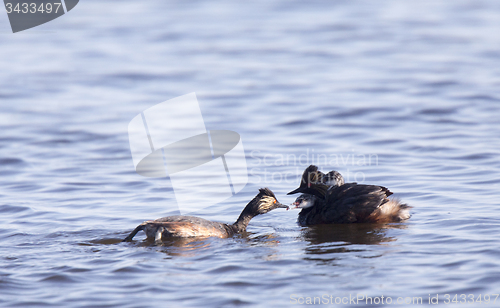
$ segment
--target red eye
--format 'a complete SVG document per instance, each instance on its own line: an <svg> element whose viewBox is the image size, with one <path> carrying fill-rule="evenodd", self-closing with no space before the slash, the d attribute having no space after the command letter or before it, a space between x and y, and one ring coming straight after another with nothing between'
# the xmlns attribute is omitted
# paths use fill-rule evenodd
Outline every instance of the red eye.
<svg viewBox="0 0 500 308"><path fill-rule="evenodd" d="M276 203L276 201L275 199L273 203Z"/></svg>

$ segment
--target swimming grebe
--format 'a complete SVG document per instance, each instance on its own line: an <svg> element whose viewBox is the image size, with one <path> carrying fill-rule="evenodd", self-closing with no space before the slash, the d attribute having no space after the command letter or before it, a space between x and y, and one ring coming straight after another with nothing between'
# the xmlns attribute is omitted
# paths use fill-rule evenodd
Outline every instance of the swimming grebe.
<svg viewBox="0 0 500 308"><path fill-rule="evenodd" d="M354 183L345 184L341 174L333 170L326 175L319 171L317 166L311 165L304 172L301 181L300 187L287 194L291 194L302 192L303 194L297 198L293 205L297 208L302 209L299 215L298 221L300 225L333 224L331 223L377 223L400 222L409 218L409 206L396 199L387 199L393 193L383 186L371 185L366 185Z"/></svg>
<svg viewBox="0 0 500 308"><path fill-rule="evenodd" d="M170 216L144 222L134 229L123 241L130 241L139 231L144 230L148 238L154 239L160 242L162 238L169 237L196 237L200 236L225 238L230 237L237 233L241 233L245 231L248 224L252 218L258 215L266 213L277 208L287 208L289 207L278 202L273 192L267 188L261 188L258 195L249 202L243 210L235 223L231 225L223 223L210 221L205 219L192 216Z"/></svg>

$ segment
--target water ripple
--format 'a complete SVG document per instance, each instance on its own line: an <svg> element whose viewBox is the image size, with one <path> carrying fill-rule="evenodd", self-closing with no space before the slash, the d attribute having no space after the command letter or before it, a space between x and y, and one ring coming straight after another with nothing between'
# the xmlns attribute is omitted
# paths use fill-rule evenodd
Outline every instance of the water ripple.
<svg viewBox="0 0 500 308"><path fill-rule="evenodd" d="M22 35L6 35L2 43L0 138L1 229L0 288L1 305L8 307L114 307L201 306L213 307L258 306L289 307L291 296L348 296L356 293L427 298L429 294L496 294L500 270L498 241L500 230L498 199L499 172L498 73L500 54L495 49L500 15L496 1L418 3L387 0L364 6L351 1L323 2L233 2L222 0L211 3L156 2L145 5L126 0L111 10L110 3L92 1L76 7L70 17L39 26L52 31L50 35L27 31ZM296 198L285 194L298 184L303 168L317 162L324 171L338 170L350 181L384 185L413 207L411 220L401 224L298 227L296 211L271 212L253 219L246 234L228 239L182 239L156 244L141 233L130 243L120 242L141 221L179 213L169 178L144 178L134 172L126 127L133 117L156 103L196 90L207 129L227 129L239 132L245 145L250 181L240 193L197 216L232 223L259 187L270 187L284 204ZM372 161L360 159L372 155Z"/></svg>

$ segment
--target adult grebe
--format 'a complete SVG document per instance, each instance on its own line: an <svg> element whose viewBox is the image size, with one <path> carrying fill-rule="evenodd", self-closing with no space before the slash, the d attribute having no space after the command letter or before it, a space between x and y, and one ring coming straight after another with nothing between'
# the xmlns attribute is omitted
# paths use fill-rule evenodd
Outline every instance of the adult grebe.
<svg viewBox="0 0 500 308"><path fill-rule="evenodd" d="M377 223L400 222L405 220L410 217L409 211L410 207L396 199L387 199L393 193L383 186L371 185L366 185L354 183L345 184L341 174L333 170L326 175L319 171L317 166L311 165L304 171L300 186L296 189L287 194L292 194L302 192L303 194L297 198L293 205L297 208L301 208L298 219L299 225L308 225L342 223Z"/></svg>
<svg viewBox="0 0 500 308"><path fill-rule="evenodd" d="M214 237L225 238L230 237L237 233L241 233L245 231L251 219L257 215L264 214L276 208L287 208L289 207L278 202L273 192L267 188L260 188L257 196L250 201L243 210L235 223L231 225L223 223L210 221L205 219L192 216L170 216L144 222L134 229L123 241L130 241L139 231L144 230L148 238L153 238L158 241L165 237Z"/></svg>

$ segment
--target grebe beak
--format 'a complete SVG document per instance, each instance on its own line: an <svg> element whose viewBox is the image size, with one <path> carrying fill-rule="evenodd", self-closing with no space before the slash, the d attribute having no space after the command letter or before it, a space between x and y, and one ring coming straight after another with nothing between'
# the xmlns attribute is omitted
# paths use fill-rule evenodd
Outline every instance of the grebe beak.
<svg viewBox="0 0 500 308"><path fill-rule="evenodd" d="M288 195L295 194L295 193L304 192L302 187L300 187L286 194Z"/></svg>
<svg viewBox="0 0 500 308"><path fill-rule="evenodd" d="M300 202L294 202L289 205L294 206L290 209L295 209L299 208Z"/></svg>
<svg viewBox="0 0 500 308"><path fill-rule="evenodd" d="M289 206L283 204L278 202L276 202L276 207L279 208L286 208L288 211L289 207Z"/></svg>

